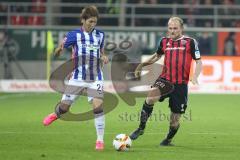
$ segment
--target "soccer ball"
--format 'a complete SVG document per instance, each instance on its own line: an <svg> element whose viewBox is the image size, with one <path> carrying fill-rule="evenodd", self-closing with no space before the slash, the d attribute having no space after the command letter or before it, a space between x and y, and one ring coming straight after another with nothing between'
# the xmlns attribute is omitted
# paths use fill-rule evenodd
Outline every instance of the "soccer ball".
<svg viewBox="0 0 240 160"><path fill-rule="evenodd" d="M132 144L132 141L128 135L124 134L118 134L113 141L113 145L116 150L119 151L128 151L130 148Z"/></svg>

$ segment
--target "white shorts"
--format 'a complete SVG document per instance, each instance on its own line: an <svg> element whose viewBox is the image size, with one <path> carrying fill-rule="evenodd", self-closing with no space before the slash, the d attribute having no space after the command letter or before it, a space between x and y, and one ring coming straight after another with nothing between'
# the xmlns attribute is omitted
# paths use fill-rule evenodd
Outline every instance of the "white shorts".
<svg viewBox="0 0 240 160"><path fill-rule="evenodd" d="M90 82L82 80L72 80L72 79L68 81L67 86L65 90L65 92L62 97L62 101L64 101L64 103L71 104L81 95L83 94L82 92L86 91L87 93L89 103L90 102L92 102L92 99L95 98L103 98L104 93L103 92L103 81L96 81Z"/></svg>

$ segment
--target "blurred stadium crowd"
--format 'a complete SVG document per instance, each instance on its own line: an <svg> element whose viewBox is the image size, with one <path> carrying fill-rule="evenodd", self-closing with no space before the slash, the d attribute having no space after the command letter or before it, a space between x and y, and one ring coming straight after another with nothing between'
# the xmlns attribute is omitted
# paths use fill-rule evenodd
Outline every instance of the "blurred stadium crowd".
<svg viewBox="0 0 240 160"><path fill-rule="evenodd" d="M240 0L162 0L56 0L52 1L48 0L23 0L20 2L16 0L9 0L7 1L0 1L0 25L46 25L50 23L61 25L76 25L76 19L79 15L80 10L88 3L96 3L102 16L99 22L100 27L101 26L166 26L167 19L172 15L180 15L185 21L187 26L194 27L240 27L240 20L238 16L240 15ZM49 16L53 17L49 21ZM123 21L120 20L122 17Z"/></svg>

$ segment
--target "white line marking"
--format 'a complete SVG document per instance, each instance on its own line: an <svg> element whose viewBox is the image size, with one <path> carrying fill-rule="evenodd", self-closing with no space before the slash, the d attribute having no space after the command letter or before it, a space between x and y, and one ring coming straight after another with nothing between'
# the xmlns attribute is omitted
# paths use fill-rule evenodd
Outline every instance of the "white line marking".
<svg viewBox="0 0 240 160"><path fill-rule="evenodd" d="M8 99L9 98L13 98L24 97L28 94L23 93L21 94L12 94L4 95L0 96L0 100Z"/></svg>
<svg viewBox="0 0 240 160"><path fill-rule="evenodd" d="M15 131L17 132L13 131L1 131L0 134L81 134L80 132L78 133L79 132L74 133L70 132L21 132ZM236 136L240 135L240 133L233 133L217 132L188 132L184 134L197 135L230 135L228 136L233 135L238 135ZM144 135L164 135L167 133L159 132L160 133L155 132L145 132ZM104 134L109 135L114 135L119 133L107 132ZM94 132L93 134L95 134Z"/></svg>
<svg viewBox="0 0 240 160"><path fill-rule="evenodd" d="M0 95L0 100L11 98L21 98L22 97L36 95L37 96L42 94L44 93L18 93L16 94L12 93L14 94Z"/></svg>

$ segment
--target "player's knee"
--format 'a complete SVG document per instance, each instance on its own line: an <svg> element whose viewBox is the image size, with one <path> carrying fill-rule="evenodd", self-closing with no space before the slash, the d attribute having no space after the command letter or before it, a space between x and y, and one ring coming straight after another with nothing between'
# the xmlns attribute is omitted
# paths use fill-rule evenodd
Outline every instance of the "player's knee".
<svg viewBox="0 0 240 160"><path fill-rule="evenodd" d="M149 105L153 105L158 99L153 97L147 97L146 99L146 103Z"/></svg>
<svg viewBox="0 0 240 160"><path fill-rule="evenodd" d="M179 118L175 118L171 117L170 122L170 126L176 128L180 125L180 121Z"/></svg>
<svg viewBox="0 0 240 160"><path fill-rule="evenodd" d="M146 101L148 104L153 104L158 101L160 97L160 93L158 89L153 89L155 90L151 90L148 94Z"/></svg>
<svg viewBox="0 0 240 160"><path fill-rule="evenodd" d="M170 126L176 128L180 125L180 119L181 115L179 114L174 114L172 113L170 120Z"/></svg>
<svg viewBox="0 0 240 160"><path fill-rule="evenodd" d="M96 114L103 113L103 107L101 106L98 107L93 109L93 113Z"/></svg>
<svg viewBox="0 0 240 160"><path fill-rule="evenodd" d="M95 99L95 97L92 104L93 104L93 110L94 114L98 114L103 112L103 100L99 99Z"/></svg>
<svg viewBox="0 0 240 160"><path fill-rule="evenodd" d="M98 110L104 108L102 107L103 105L103 100L99 98L93 98L92 104L94 109L95 111L95 109Z"/></svg>
<svg viewBox="0 0 240 160"><path fill-rule="evenodd" d="M180 124L179 120L178 122L170 122L170 126L174 128L178 128L178 127Z"/></svg>

